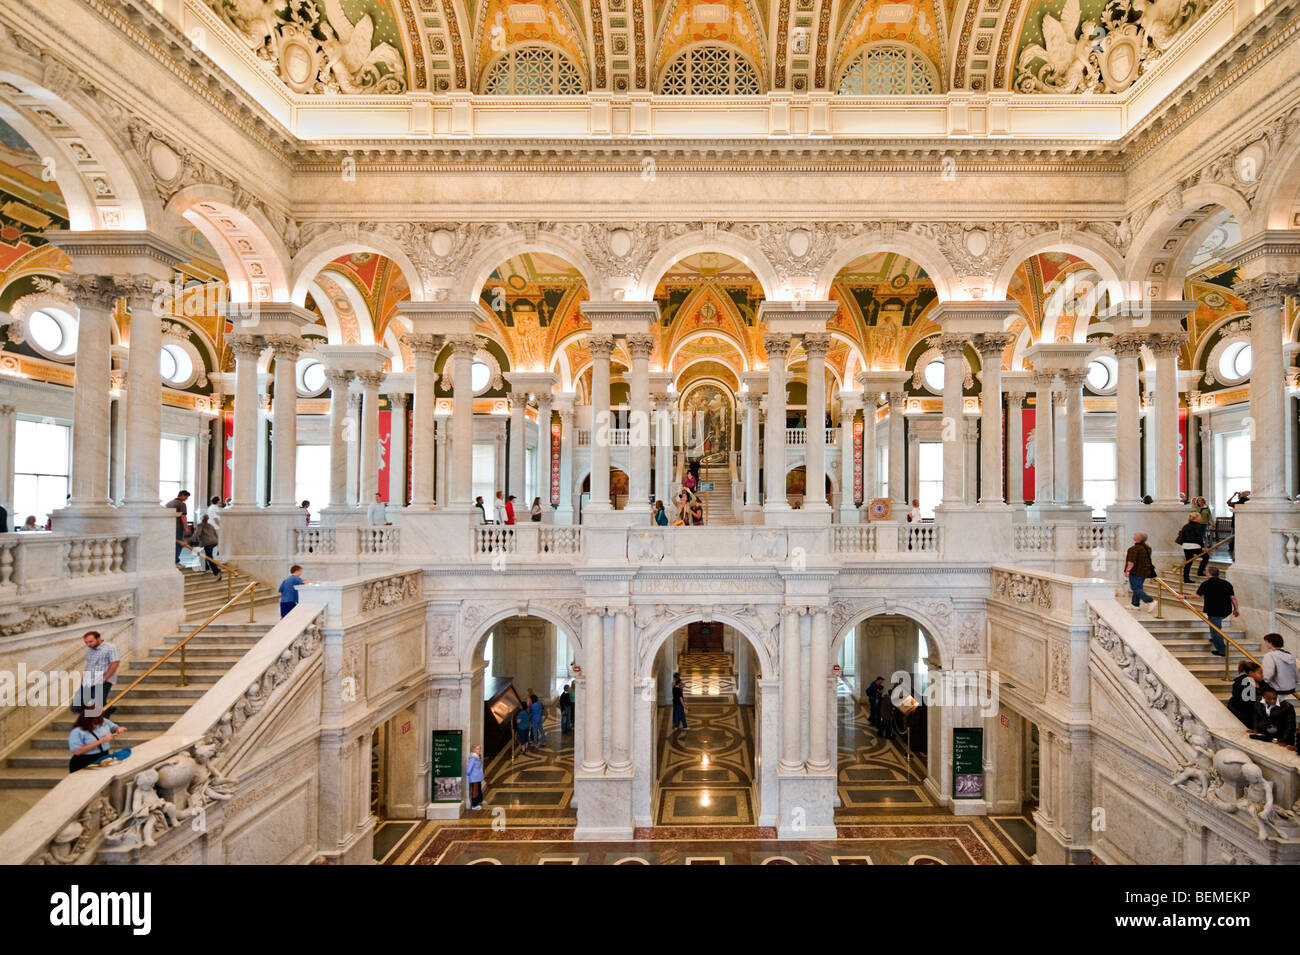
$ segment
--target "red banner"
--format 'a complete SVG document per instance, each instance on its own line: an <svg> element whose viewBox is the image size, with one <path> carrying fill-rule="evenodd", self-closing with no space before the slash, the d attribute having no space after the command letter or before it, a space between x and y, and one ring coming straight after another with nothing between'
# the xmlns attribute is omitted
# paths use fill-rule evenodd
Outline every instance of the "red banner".
<svg viewBox="0 0 1300 955"><path fill-rule="evenodd" d="M234 438L234 420L233 409L223 412L224 424L224 438L222 451L223 457L223 501L233 499L233 460Z"/></svg>
<svg viewBox="0 0 1300 955"><path fill-rule="evenodd" d="M562 423L557 420L551 423L550 468L550 486L549 499L552 506L559 506L561 499L561 455Z"/></svg>
<svg viewBox="0 0 1300 955"><path fill-rule="evenodd" d="M1180 407L1178 428L1179 436L1179 470L1178 485L1179 491L1190 499L1190 494L1187 482L1188 417L1188 409Z"/></svg>
<svg viewBox="0 0 1300 955"><path fill-rule="evenodd" d="M380 410L378 415L379 421L379 435L377 489L383 501L387 502L391 499L389 493L390 473L389 467L391 447L391 410ZM364 502L367 507L369 502Z"/></svg>
<svg viewBox="0 0 1300 955"><path fill-rule="evenodd" d="M1034 458L1033 454L1035 430L1035 409L1022 406L1021 458L1023 465L1023 497L1022 501L1013 501L1009 503L1021 503L1025 500L1034 500L1036 493Z"/></svg>
<svg viewBox="0 0 1300 955"><path fill-rule="evenodd" d="M853 445L854 501L860 504L864 501L863 474L863 453L864 423L855 420L853 424ZM865 413L874 414L874 409L868 409Z"/></svg>

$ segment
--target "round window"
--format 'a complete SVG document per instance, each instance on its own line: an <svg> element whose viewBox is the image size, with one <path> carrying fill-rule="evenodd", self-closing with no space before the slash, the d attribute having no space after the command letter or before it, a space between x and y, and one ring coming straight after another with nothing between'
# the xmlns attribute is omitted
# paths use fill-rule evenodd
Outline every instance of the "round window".
<svg viewBox="0 0 1300 955"><path fill-rule="evenodd" d="M1230 344L1221 354L1218 365L1219 376L1228 381L1238 381L1244 379L1250 375L1252 369L1253 357L1251 345L1243 340Z"/></svg>
<svg viewBox="0 0 1300 955"><path fill-rule="evenodd" d="M36 310L27 318L27 330L29 341L37 350L54 357L66 357L74 354L76 347L76 325L69 317L46 310Z"/></svg>
<svg viewBox="0 0 1300 955"><path fill-rule="evenodd" d="M1087 372L1086 382L1090 390L1097 393L1108 392L1114 389L1116 384L1117 363L1109 357L1101 357L1091 362L1088 367Z"/></svg>
<svg viewBox="0 0 1300 955"><path fill-rule="evenodd" d="M923 374L924 382L929 389L937 393L942 393L944 389L945 377L945 368L943 359L935 359L926 365Z"/></svg>
<svg viewBox="0 0 1300 955"><path fill-rule="evenodd" d="M471 384L472 390L476 393L482 392L488 388L491 380L491 372L487 365L481 361L475 360L472 365L471 380Z"/></svg>
<svg viewBox="0 0 1300 955"><path fill-rule="evenodd" d="M314 359L309 359L299 364L299 378L298 387L301 394L308 395L314 395L323 391L327 384L326 369L322 363Z"/></svg>
<svg viewBox="0 0 1300 955"><path fill-rule="evenodd" d="M191 358L184 348L177 345L165 345L160 352L160 369L163 379L172 384L181 384L188 383L193 376L194 366Z"/></svg>

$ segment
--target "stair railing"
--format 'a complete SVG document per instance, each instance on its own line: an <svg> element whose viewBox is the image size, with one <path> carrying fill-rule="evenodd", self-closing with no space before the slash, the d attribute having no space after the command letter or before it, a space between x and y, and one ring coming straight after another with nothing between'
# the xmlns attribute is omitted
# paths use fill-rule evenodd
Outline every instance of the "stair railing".
<svg viewBox="0 0 1300 955"><path fill-rule="evenodd" d="M180 651L180 678L179 685L183 687L188 685L186 666L186 645L195 637L246 594L251 595L257 582L248 584L237 594L211 615L197 628L185 637L124 689L117 694L105 707L106 712L114 706L131 691L177 652Z"/></svg>
<svg viewBox="0 0 1300 955"><path fill-rule="evenodd" d="M209 563L216 566L222 571L226 581L226 595L228 602L231 597L233 586L233 578L238 577L250 577L235 569L232 565L217 560L209 556L204 552L178 539L176 543L195 554L205 565ZM250 592L249 611L249 623L254 622L254 598ZM256 586L258 581L252 580L252 586Z"/></svg>
<svg viewBox="0 0 1300 955"><path fill-rule="evenodd" d="M1209 548L1205 548L1191 557L1175 565L1174 570L1175 574L1178 579L1178 595L1183 594L1184 576L1183 572L1190 563L1204 558L1210 553L1219 547L1233 540L1236 535L1231 535L1217 542Z"/></svg>
<svg viewBox="0 0 1300 955"><path fill-rule="evenodd" d="M1236 648L1241 655L1257 665L1261 662L1218 627L1213 624L1205 614L1198 610L1182 595L1173 590L1168 583L1159 578L1152 578L1157 587L1157 610L1155 615L1156 619L1162 619L1163 601L1163 594L1166 590L1183 606L1192 612L1212 630L1220 635L1225 642L1224 665L1224 680L1230 680L1230 655L1229 646Z"/></svg>

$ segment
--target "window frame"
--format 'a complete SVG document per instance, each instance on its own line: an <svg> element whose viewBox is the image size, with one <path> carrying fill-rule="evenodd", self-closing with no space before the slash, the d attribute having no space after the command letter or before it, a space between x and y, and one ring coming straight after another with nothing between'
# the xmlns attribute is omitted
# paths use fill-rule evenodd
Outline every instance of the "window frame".
<svg viewBox="0 0 1300 955"><path fill-rule="evenodd" d="M703 41L688 45L675 54L659 75L656 91L657 95L680 96L750 96L761 95L765 92L762 72L741 49L731 44L714 41ZM696 89L695 76L696 65L693 58L707 51L725 51L728 58L728 89L724 91ZM680 64L685 64L685 83L688 88L681 90L670 90L666 88L672 73ZM740 67L747 71L753 80L753 89L738 89L737 81L741 78Z"/></svg>
<svg viewBox="0 0 1300 955"><path fill-rule="evenodd" d="M882 40L864 45L853 54L840 72L835 85L836 95L873 97L878 96L933 96L942 94L941 78L931 62L920 49L910 44L893 40ZM905 54L907 76L909 89L901 92L871 92L868 88L868 61L874 53L888 51L900 51ZM930 84L930 90L919 90L912 88L914 64L920 64ZM862 81L862 90L844 90L844 83L856 66Z"/></svg>

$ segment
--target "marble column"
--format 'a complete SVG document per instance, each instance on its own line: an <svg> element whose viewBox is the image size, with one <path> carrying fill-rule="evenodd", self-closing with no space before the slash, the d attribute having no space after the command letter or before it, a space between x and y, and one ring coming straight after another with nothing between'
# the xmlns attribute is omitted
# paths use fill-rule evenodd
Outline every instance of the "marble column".
<svg viewBox="0 0 1300 955"><path fill-rule="evenodd" d="M449 419L445 414L434 418L435 430L433 438L436 449L436 464L434 498L438 505L443 506L449 500L448 485L448 478L450 467L450 453L448 436L449 426Z"/></svg>
<svg viewBox="0 0 1300 955"><path fill-rule="evenodd" d="M1289 291L1282 275L1266 273L1257 278L1234 286L1234 293L1246 301L1251 313L1250 341L1253 360L1250 377L1251 469L1251 497L1248 506L1285 504L1287 495L1284 433L1287 429L1285 381L1281 357L1285 298ZM1164 386L1159 384L1158 395Z"/></svg>
<svg viewBox="0 0 1300 955"><path fill-rule="evenodd" d="M115 371L114 376L114 391L118 391L118 396L111 399L109 451L110 474L109 481L109 499L114 504L120 504L124 502L126 483L126 462L125 458L126 436L126 399L119 387L121 376ZM126 362L119 361L119 367Z"/></svg>
<svg viewBox="0 0 1300 955"><path fill-rule="evenodd" d="M526 412L529 395L525 392L512 391L507 396L510 415L510 433L508 449L509 460L507 494L516 496L516 520L523 516L518 505L522 504L525 510L531 505L531 501L524 501L526 429Z"/></svg>
<svg viewBox="0 0 1300 955"><path fill-rule="evenodd" d="M1153 345L1156 356L1156 420L1155 437L1157 442L1156 461L1156 500L1159 504L1179 504L1178 370L1177 365L1179 352L1187 336L1183 334L1156 335ZM1280 417L1275 421L1276 429L1268 434L1279 438L1275 443L1280 445ZM1252 378L1252 394L1262 383ZM1282 393L1278 382L1278 394Z"/></svg>
<svg viewBox="0 0 1300 955"><path fill-rule="evenodd" d="M62 279L63 286L78 308L78 328L73 395L73 420L70 503L73 508L108 505L110 411L108 399L111 382L111 312L120 290L107 276L73 275Z"/></svg>
<svg viewBox="0 0 1300 955"><path fill-rule="evenodd" d="M1054 454L1052 396L1055 377L1053 372L1036 372L1034 376L1035 392L1035 426L1034 433L1035 471L1035 484L1034 503L1037 508L1054 505Z"/></svg>
<svg viewBox="0 0 1300 955"><path fill-rule="evenodd" d="M450 506L467 511L472 507L474 422L472 372L473 359L478 349L477 340L472 336L454 336L447 339L453 354L453 406L451 418L451 459L449 471Z"/></svg>
<svg viewBox="0 0 1300 955"><path fill-rule="evenodd" d="M14 455L16 436L16 407L10 403L0 404L0 503L7 509L10 519L10 530L16 529L25 519L26 515L18 515L15 510L13 501L14 493L14 470L15 460Z"/></svg>
<svg viewBox="0 0 1300 955"><path fill-rule="evenodd" d="M873 499L878 498L877 454L876 450L877 434L877 408L878 398L877 393L869 390L863 392L863 434L862 443L863 507L867 508Z"/></svg>
<svg viewBox="0 0 1300 955"><path fill-rule="evenodd" d="M842 399L839 416L840 420L838 439L840 447L840 456L841 468L839 505L840 523L857 523L858 515L854 497L855 471L855 448L853 436L855 419L857 411L856 402Z"/></svg>
<svg viewBox="0 0 1300 955"><path fill-rule="evenodd" d="M1116 403L1117 504L1126 507L1135 507L1140 503L1142 469L1139 414L1140 408L1138 366L1143 340L1142 335L1122 334L1114 337L1113 345L1117 366Z"/></svg>
<svg viewBox="0 0 1300 955"><path fill-rule="evenodd" d="M1087 369L1071 369L1060 372L1065 387L1066 431L1066 495L1069 506L1081 509L1084 505L1083 471L1084 425L1083 387L1087 375Z"/></svg>
<svg viewBox="0 0 1300 955"><path fill-rule="evenodd" d="M825 440L826 391L825 384L825 357L831 341L830 336L824 333L808 333L803 336L803 346L807 360L807 420L806 443L806 486L803 510L822 512L830 510L826 500Z"/></svg>
<svg viewBox="0 0 1300 955"><path fill-rule="evenodd" d="M764 347L767 355L769 377L767 397L768 405L766 428L765 464L767 493L763 507L765 513L789 510L786 495L786 421L787 393L785 364L790 347L789 335L770 333L764 336Z"/></svg>
<svg viewBox="0 0 1300 955"><path fill-rule="evenodd" d="M445 470L445 457L435 425L437 373L435 369L435 362L443 344L441 336L431 335L411 334L404 336L403 342L411 349L414 359L414 403L410 454L412 467L411 504L415 509L426 510L445 499L435 490L435 450L441 467Z"/></svg>
<svg viewBox="0 0 1300 955"><path fill-rule="evenodd" d="M274 382L272 461L273 484L270 503L275 506L293 506L296 502L296 461L297 441L296 426L297 406L296 361L301 351L301 340L294 336L276 335L267 338L275 359Z"/></svg>
<svg viewBox="0 0 1300 955"><path fill-rule="evenodd" d="M593 360L591 404L592 413L590 495L587 510L594 513L611 511L609 472L610 466L610 430L615 426L610 409L610 359L614 346L614 336L606 334L592 333L587 336L587 345Z"/></svg>
<svg viewBox="0 0 1300 955"><path fill-rule="evenodd" d="M648 333L627 334L627 344L631 359L630 381L629 460L630 464L628 510L640 514L648 514L650 510L649 502L651 465L650 444L650 427L649 358L654 348L654 336Z"/></svg>
<svg viewBox="0 0 1300 955"><path fill-rule="evenodd" d="M829 685L830 669L829 656L830 634L830 618L826 608L815 608L811 616L808 691L810 695L808 708L809 730L809 752L808 769L809 773L825 773L831 770L829 747L829 732L830 692Z"/></svg>
<svg viewBox="0 0 1300 955"><path fill-rule="evenodd" d="M891 518L900 521L904 519L908 508L908 503L905 472L906 463L905 438L904 434L905 420L904 412L906 393L901 391L887 393L889 414L888 425L888 445L889 495L891 502Z"/></svg>
<svg viewBox="0 0 1300 955"><path fill-rule="evenodd" d="M329 505L331 509L343 506L347 496L347 475L348 439L351 435L347 426L349 389L354 373L349 370L336 370L327 371L327 379L330 389L330 482Z"/></svg>
<svg viewBox="0 0 1300 955"><path fill-rule="evenodd" d="M1005 504L1003 493L1003 437L1002 384L1002 357L1006 348L1013 340L1012 336L1003 334L981 334L975 344L981 359L981 407L980 430L982 437L980 452L980 482L979 505L996 507Z"/></svg>
<svg viewBox="0 0 1300 955"><path fill-rule="evenodd" d="M780 674L782 682L781 691L781 746L780 769L787 773L800 772L804 766L801 752L800 647L800 616L794 608L783 608L781 612L781 645Z"/></svg>
<svg viewBox="0 0 1300 955"><path fill-rule="evenodd" d="M272 462L271 458L272 410L272 398L268 391L272 378L270 374L258 372L258 407L256 448L257 452L256 477L257 483L257 503L262 506L269 505L271 497L271 480ZM353 478L355 481L355 466L352 467Z"/></svg>
<svg viewBox="0 0 1300 955"><path fill-rule="evenodd" d="M536 472L537 495L542 500L542 523L552 523L554 514L550 506L551 472L551 443L552 395L550 391L537 393L538 415L538 434ZM532 502L528 501L526 506L531 507Z"/></svg>
<svg viewBox="0 0 1300 955"><path fill-rule="evenodd" d="M964 470L965 460L965 433L963 411L964 354L967 341L963 335L943 335L939 341L944 364L944 385L942 411L943 473L942 506L947 507L962 506L965 502Z"/></svg>
<svg viewBox="0 0 1300 955"><path fill-rule="evenodd" d="M359 496L359 506L364 509L373 503L378 486L379 430L379 398L381 385L386 375L382 372L361 372L356 376L362 387L362 403Z"/></svg>
<svg viewBox="0 0 1300 955"><path fill-rule="evenodd" d="M572 404L567 402L559 407L559 413L561 424L561 451L559 491L559 499L555 514L556 523L566 525L573 524L574 513L573 509L574 475L573 461L575 440L575 414Z"/></svg>
<svg viewBox="0 0 1300 955"><path fill-rule="evenodd" d="M626 609L614 613L612 676L611 682L612 706L610 759L608 768L611 773L629 773L632 769L631 749L632 729L631 647L632 643L632 610Z"/></svg>
<svg viewBox="0 0 1300 955"><path fill-rule="evenodd" d="M583 716L583 755L581 769L587 773L602 773L605 767L603 742L605 734L604 675L604 613L598 610L589 610L583 617L584 693L585 706Z"/></svg>
<svg viewBox="0 0 1300 955"><path fill-rule="evenodd" d="M670 504L673 463L673 432L672 415L673 397L669 395L661 395L654 398L656 447L655 458L655 472L656 498L665 503L666 508Z"/></svg>
<svg viewBox="0 0 1300 955"><path fill-rule="evenodd" d="M979 467L979 449L980 423L977 418L964 418L964 427L965 449L963 464L963 471L964 503L968 506L973 507L977 506L976 479Z"/></svg>
<svg viewBox="0 0 1300 955"><path fill-rule="evenodd" d="M233 499L234 504L254 506L258 503L257 469L260 426L261 398L258 376L258 363L266 342L259 336L236 335L229 340L236 359L234 406Z"/></svg>
<svg viewBox="0 0 1300 955"><path fill-rule="evenodd" d="M339 506L353 508L357 507L360 500L359 478L360 468L362 397L359 393L352 391L347 394L346 455L346 483L344 499Z"/></svg>
<svg viewBox="0 0 1300 955"><path fill-rule="evenodd" d="M162 386L159 358L162 346L162 331L160 319L154 312L154 280L147 276L138 276L118 285L130 304L130 353L126 377L127 392L126 407L126 483L125 504L155 507L162 503L159 494Z"/></svg>
<svg viewBox="0 0 1300 955"><path fill-rule="evenodd" d="M1025 392L1013 391L1006 394L1007 419L1006 432L1007 456L1007 502L1013 506L1023 506L1025 501L1023 483L1023 454L1024 444L1022 411Z"/></svg>
<svg viewBox="0 0 1300 955"><path fill-rule="evenodd" d="M743 391L736 396L744 414L742 439L743 443L742 457L745 487L745 498L744 507L745 523L758 523L761 510L759 503L759 478L760 474L759 445L759 408L761 396L753 392Z"/></svg>
<svg viewBox="0 0 1300 955"><path fill-rule="evenodd" d="M404 507L407 502L407 435L408 395L403 392L389 392L388 397L390 405L390 447L387 464L389 475L388 503L395 507Z"/></svg>

